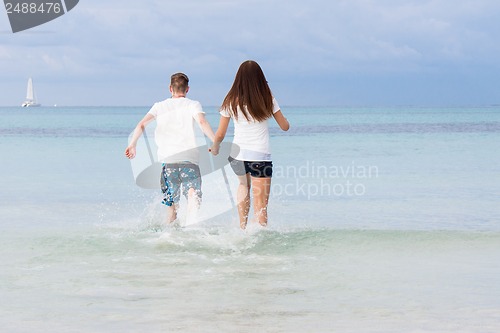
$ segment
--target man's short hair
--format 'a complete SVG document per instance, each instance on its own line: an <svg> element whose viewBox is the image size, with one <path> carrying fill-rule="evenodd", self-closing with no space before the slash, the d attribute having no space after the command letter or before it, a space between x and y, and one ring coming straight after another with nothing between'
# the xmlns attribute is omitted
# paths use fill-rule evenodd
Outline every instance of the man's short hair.
<svg viewBox="0 0 500 333"><path fill-rule="evenodd" d="M189 82L189 78L184 73L178 72L180 73L176 73L171 76L171 83L172 89L176 92L186 92L188 87Z"/></svg>

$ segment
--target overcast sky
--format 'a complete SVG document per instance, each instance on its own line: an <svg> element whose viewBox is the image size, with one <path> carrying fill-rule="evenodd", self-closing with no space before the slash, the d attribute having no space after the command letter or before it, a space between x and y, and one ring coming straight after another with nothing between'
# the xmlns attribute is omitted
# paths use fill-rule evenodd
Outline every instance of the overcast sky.
<svg viewBox="0 0 500 333"><path fill-rule="evenodd" d="M26 31L12 34L5 9L0 9L0 105L19 105L25 99L27 78L33 77L39 102L45 105L149 105L168 96L169 77L173 72L184 71L190 78L190 97L207 105L218 106L230 87L236 71L242 60L253 59L260 63L280 105L319 106L388 106L396 105L439 106L500 104L500 0L312 0L306 1L284 0L176 0L82 0L74 9L58 19Z"/></svg>

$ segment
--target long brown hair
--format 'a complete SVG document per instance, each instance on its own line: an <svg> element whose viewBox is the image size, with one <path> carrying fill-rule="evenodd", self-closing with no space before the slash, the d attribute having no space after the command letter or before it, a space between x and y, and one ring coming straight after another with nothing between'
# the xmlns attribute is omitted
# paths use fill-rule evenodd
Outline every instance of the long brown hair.
<svg viewBox="0 0 500 333"><path fill-rule="evenodd" d="M227 110L237 121L238 115L238 106L246 119L249 120L253 118L256 121L261 122L273 116L273 97L263 72L260 66L255 61L247 60L241 64L236 74L234 82L223 102L221 108Z"/></svg>

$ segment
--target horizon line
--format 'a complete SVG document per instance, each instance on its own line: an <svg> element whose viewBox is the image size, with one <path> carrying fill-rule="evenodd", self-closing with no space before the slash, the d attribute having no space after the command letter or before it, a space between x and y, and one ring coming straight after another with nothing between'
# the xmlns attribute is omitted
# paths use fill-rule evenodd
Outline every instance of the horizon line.
<svg viewBox="0 0 500 333"><path fill-rule="evenodd" d="M361 104L357 105L351 104L321 105L290 105L282 104L283 108L400 108L404 107L409 108L465 108L469 107L474 108L483 108L500 107L500 104L493 104L442 104L438 105L424 104L405 104L383 105L365 105ZM101 108L151 108L152 104L144 105L71 105L47 105L41 104L38 108ZM23 107L20 105L0 105L0 108L18 108L25 109L30 107ZM221 106L215 105L205 105L204 108L218 108Z"/></svg>

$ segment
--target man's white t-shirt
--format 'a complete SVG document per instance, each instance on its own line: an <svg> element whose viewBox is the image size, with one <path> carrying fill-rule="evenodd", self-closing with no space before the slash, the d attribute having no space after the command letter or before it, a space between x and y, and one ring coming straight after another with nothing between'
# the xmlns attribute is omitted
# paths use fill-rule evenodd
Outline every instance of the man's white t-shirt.
<svg viewBox="0 0 500 333"><path fill-rule="evenodd" d="M182 97L180 98L170 98L154 104L148 113L154 116L156 122L155 137L155 141L158 147L158 161L166 163L181 163L189 162L197 164L199 160L194 123L200 113L204 113L201 104L197 101Z"/></svg>
<svg viewBox="0 0 500 333"><path fill-rule="evenodd" d="M269 132L268 119L260 122L253 120L250 116L250 120L247 120L238 106L238 118L237 120L233 118L234 124L234 136L233 143L239 146L239 153L231 158L244 161L271 161L271 153L269 141ZM275 98L273 98L273 114L281 110ZM220 111L221 116L230 117L231 115L229 111L224 109Z"/></svg>

